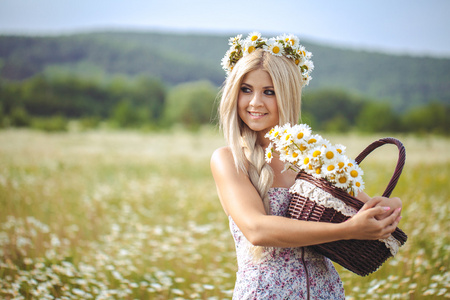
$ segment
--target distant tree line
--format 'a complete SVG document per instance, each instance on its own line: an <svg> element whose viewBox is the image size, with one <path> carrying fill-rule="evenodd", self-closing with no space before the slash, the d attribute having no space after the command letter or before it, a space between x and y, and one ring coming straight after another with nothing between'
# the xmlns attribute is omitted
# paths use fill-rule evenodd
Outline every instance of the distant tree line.
<svg viewBox="0 0 450 300"><path fill-rule="evenodd" d="M38 75L20 82L10 82L4 81L0 83L0 127L31 127L49 131L66 130L69 120L76 120L81 128L94 128L102 124L112 127L123 128L166 128L178 124L190 129L195 129L205 124L217 123L216 116L219 88L208 81L198 81L181 84L169 87L157 78L141 76L133 79L129 77L114 77L107 80L82 77L72 75L52 76ZM307 123L317 130L343 132L353 131L374 132L382 131L389 132L416 132L449 134L450 122L446 116L450 113L450 106L440 102L434 102L413 108L403 113L396 112L388 102L382 102L353 95L343 90L314 90L303 94L302 115L301 122Z"/></svg>
<svg viewBox="0 0 450 300"><path fill-rule="evenodd" d="M162 32L129 32L113 31L111 32L97 32L55 36L0 36L0 80L23 81L39 74L51 75L57 72L74 74L78 76L90 78L94 75L99 77L120 75L127 77L145 76L159 79L170 86L201 80L207 80L218 86L223 82L225 75L220 66L220 61L229 46L227 42L229 35L181 34ZM434 100L450 105L450 59L387 54L329 47L312 43L302 40L302 44L314 54L313 58L315 66L313 74L314 79L307 90L316 91L326 88L336 88L367 96L376 99L389 99L391 107L397 112L403 114L413 107L426 104Z"/></svg>

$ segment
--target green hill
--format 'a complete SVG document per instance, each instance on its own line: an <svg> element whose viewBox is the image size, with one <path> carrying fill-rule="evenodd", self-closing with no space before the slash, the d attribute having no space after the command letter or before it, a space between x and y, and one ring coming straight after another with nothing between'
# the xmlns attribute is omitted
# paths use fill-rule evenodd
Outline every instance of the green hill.
<svg viewBox="0 0 450 300"><path fill-rule="evenodd" d="M43 73L74 73L81 76L107 76L119 74L129 76L146 75L159 78L169 86L185 82L206 79L217 85L222 84L225 75L220 66L220 61L228 47L228 36L218 35L164 33L151 32L96 32L91 33L55 36L0 36L0 79L18 81ZM391 55L379 53L336 48L311 43L301 42L312 52L315 65L314 78L307 90L312 91L325 88L336 88L391 103L392 107L398 111L404 111L416 106L434 101L450 104L450 59L426 57Z"/></svg>

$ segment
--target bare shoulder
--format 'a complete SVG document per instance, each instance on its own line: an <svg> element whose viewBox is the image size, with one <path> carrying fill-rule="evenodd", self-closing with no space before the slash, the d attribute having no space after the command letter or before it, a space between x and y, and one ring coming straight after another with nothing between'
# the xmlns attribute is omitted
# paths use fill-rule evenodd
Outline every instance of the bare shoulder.
<svg viewBox="0 0 450 300"><path fill-rule="evenodd" d="M234 163L234 161L232 153L230 147L227 146L216 149L211 156L211 168L215 167L219 167L221 165L225 164Z"/></svg>
<svg viewBox="0 0 450 300"><path fill-rule="evenodd" d="M210 164L213 175L217 180L219 174L227 176L233 175L231 174L237 175L237 173L232 152L230 147L222 147L215 150L212 154Z"/></svg>

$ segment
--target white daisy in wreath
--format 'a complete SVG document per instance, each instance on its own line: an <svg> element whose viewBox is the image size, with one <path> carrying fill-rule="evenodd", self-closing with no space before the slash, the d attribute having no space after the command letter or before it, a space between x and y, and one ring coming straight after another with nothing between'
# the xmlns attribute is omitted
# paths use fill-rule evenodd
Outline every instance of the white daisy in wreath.
<svg viewBox="0 0 450 300"><path fill-rule="evenodd" d="M255 42L259 39L261 38L261 33L256 31L252 32L251 32L248 37L249 40L253 42Z"/></svg>
<svg viewBox="0 0 450 300"><path fill-rule="evenodd" d="M267 51L276 56L282 56L284 53L284 49L283 45L279 42L275 40L272 39L267 42L268 49L267 50Z"/></svg>

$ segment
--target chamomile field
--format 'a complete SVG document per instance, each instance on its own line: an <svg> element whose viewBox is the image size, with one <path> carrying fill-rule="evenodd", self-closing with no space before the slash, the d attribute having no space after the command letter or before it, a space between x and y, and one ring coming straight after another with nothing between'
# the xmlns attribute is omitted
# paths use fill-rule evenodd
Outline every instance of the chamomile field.
<svg viewBox="0 0 450 300"><path fill-rule="evenodd" d="M0 299L231 299L237 269L233 242L226 217L220 206L209 167L209 158L214 149L224 145L220 133L209 128L196 133L174 132L161 133L126 131L107 131L48 133L26 130L9 129L0 131ZM394 258L390 258L377 272L363 278L337 266L349 299L437 299L450 298L450 224L449 219L450 139L430 136L396 136L405 144L407 156L405 168L393 195L402 198L404 207L400 227L408 236L408 241ZM366 192L371 195L381 195L396 165L397 149L392 144L375 150L361 165L365 172ZM322 135L330 141L346 145L348 157L354 157L371 142L384 136Z"/></svg>

